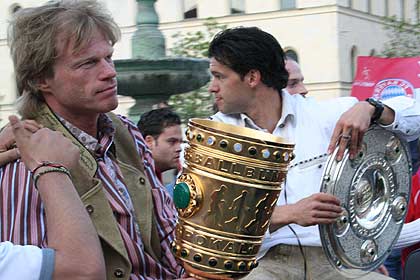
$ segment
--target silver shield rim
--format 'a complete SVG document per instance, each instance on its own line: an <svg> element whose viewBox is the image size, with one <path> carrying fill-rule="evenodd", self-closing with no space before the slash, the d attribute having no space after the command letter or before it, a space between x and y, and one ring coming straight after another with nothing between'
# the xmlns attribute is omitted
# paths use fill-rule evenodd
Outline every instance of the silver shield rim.
<svg viewBox="0 0 420 280"><path fill-rule="evenodd" d="M407 210L411 186L411 162L406 144L397 135L378 126L373 126L365 133L362 150L354 160L350 160L347 150L342 161L337 162L335 158L338 148L329 156L322 178L320 191L335 195L340 199L343 210L343 215L337 219L336 223L328 225L319 225L322 246L329 262L342 274L352 278L361 276L379 267L388 256L400 233Z"/></svg>

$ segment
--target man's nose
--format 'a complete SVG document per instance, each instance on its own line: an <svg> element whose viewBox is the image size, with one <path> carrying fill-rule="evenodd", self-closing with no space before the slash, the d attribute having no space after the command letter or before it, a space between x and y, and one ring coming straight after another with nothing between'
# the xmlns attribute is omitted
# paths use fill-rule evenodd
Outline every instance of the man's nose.
<svg viewBox="0 0 420 280"><path fill-rule="evenodd" d="M301 94L303 96L305 96L308 92L306 88L303 83L301 83L299 88L299 92L298 90L299 94Z"/></svg>
<svg viewBox="0 0 420 280"><path fill-rule="evenodd" d="M103 80L115 78L117 73L116 74L115 66L112 60L103 59L101 62L101 79L103 79Z"/></svg>
<svg viewBox="0 0 420 280"><path fill-rule="evenodd" d="M209 93L214 93L218 91L218 88L216 84L215 79L212 79L209 85L208 90Z"/></svg>

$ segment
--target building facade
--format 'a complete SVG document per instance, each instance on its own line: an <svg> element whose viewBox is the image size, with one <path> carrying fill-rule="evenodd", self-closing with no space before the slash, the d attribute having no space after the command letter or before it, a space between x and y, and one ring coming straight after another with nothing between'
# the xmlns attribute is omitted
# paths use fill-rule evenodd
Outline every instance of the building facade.
<svg viewBox="0 0 420 280"><path fill-rule="evenodd" d="M160 29L165 36L167 49L171 48L175 40L172 36L179 32L191 32L204 29L203 23L210 17L229 27L240 26L256 26L274 35L288 54L296 56L301 66L310 95L320 99L349 95L355 68L356 57L380 54L387 39L388 34L384 27L386 23L382 17L393 16L414 23L419 22L419 11L415 0L243 0L157 0L155 6L160 19ZM17 94L15 88L13 69L7 45L7 22L19 8L40 5L40 1L30 0L1 0L0 5L0 67L2 75L0 77L0 119L4 120L9 114L14 112L14 104ZM115 59L131 58L131 37L136 28L137 4L135 0L102 0L111 12L122 30L122 39L115 47ZM132 103L130 98L124 96L117 111L123 114Z"/></svg>

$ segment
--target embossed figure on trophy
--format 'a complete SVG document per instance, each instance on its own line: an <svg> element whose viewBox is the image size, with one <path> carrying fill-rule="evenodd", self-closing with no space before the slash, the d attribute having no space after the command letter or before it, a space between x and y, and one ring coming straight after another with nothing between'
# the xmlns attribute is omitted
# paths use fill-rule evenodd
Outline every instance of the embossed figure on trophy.
<svg viewBox="0 0 420 280"><path fill-rule="evenodd" d="M263 232L265 232L269 224L271 215L277 202L278 196L279 195L272 197L272 200L270 204L265 209L267 210L263 212L266 214L259 220L262 221L266 221L261 225L259 225Z"/></svg>
<svg viewBox="0 0 420 280"><path fill-rule="evenodd" d="M248 230L254 225L259 227L259 223L263 221L264 216L267 214L267 210L268 208L265 202L270 194L268 193L267 192L263 198L259 200L255 206L255 215L254 217L244 228Z"/></svg>
<svg viewBox="0 0 420 280"><path fill-rule="evenodd" d="M231 224L231 226L237 230L241 229L241 222L244 218L248 216L246 213L250 210L250 207L246 205L246 198L248 194L248 191L244 190L242 190L241 194L234 199L233 200L231 204L228 208L228 209L232 216L229 220L225 221L225 224Z"/></svg>
<svg viewBox="0 0 420 280"><path fill-rule="evenodd" d="M213 192L211 195L210 209L208 211L205 219L208 221L208 219L212 219L209 221L214 223L211 224L217 225L220 228L224 227L223 226L221 222L222 222L224 215L226 202L224 198L224 194L227 189L226 185L221 185L221 187Z"/></svg>

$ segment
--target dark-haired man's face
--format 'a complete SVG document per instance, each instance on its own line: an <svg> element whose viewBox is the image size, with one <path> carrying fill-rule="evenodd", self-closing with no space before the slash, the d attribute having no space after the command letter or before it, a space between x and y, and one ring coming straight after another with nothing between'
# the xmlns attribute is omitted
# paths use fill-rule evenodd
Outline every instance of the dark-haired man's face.
<svg viewBox="0 0 420 280"><path fill-rule="evenodd" d="M241 79L240 75L225 65L218 62L215 58L211 58L210 63L210 71L212 75L212 80L209 86L208 91L214 94L215 103L219 111L226 114L233 113L246 113L249 109L252 102L252 97L249 91L249 87L243 79Z"/></svg>
<svg viewBox="0 0 420 280"><path fill-rule="evenodd" d="M182 134L182 130L180 125L173 125L163 129L162 133L157 137L155 138L149 135L145 139L148 146L151 149L156 168L160 171L163 172L167 170L178 168L181 149L181 145L183 141Z"/></svg>

